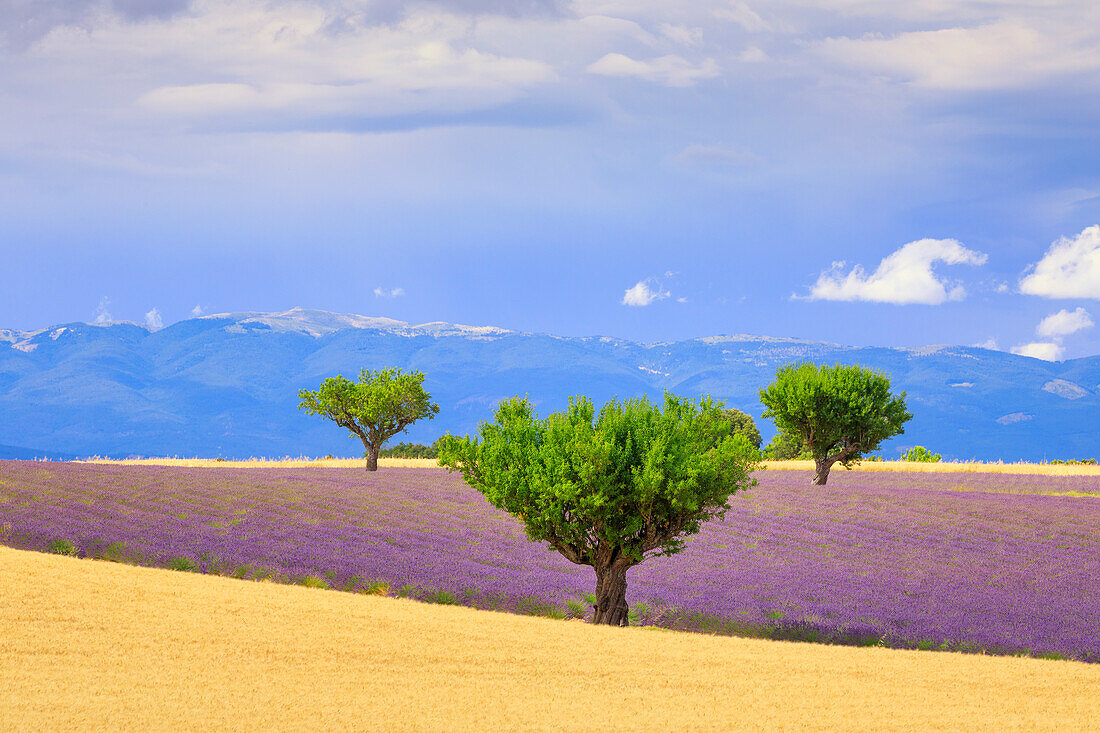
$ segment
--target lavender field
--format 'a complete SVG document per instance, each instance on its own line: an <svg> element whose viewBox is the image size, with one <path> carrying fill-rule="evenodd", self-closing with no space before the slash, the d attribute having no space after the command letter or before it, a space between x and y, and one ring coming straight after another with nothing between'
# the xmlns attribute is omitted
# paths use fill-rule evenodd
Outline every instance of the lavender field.
<svg viewBox="0 0 1100 733"><path fill-rule="evenodd" d="M834 473L826 487L811 486L800 471L759 472L759 486L732 499L733 507L723 521L709 523L679 556L651 559L630 571L628 597L638 623L681 629L833 642L1065 657L1100 663L1100 487L1095 477L990 474ZM417 597L424 600L555 616L584 616L595 575L526 538L520 525L441 468L384 469L375 474L341 468L187 468L0 461L0 542L10 546L244 577Z"/></svg>

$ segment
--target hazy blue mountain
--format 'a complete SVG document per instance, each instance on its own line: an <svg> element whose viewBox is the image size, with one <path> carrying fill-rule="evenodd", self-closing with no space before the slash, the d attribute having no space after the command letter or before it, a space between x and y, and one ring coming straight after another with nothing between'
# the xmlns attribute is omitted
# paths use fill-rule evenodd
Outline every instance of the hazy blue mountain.
<svg viewBox="0 0 1100 733"><path fill-rule="evenodd" d="M34 332L0 331L0 457L92 455L275 456L362 454L362 446L334 425L297 411L297 392L339 372L353 378L361 368L396 366L424 371L427 387L442 409L436 420L415 425L402 439L429 442L443 432L464 433L474 430L501 397L528 395L544 413L564 407L570 394L587 394L597 401L646 394L658 399L666 389L689 397L707 393L757 417L765 439L775 432L770 422L759 420L758 388L768 383L779 365L794 361L857 363L889 373L896 390L905 389L913 418L904 434L882 450L888 457L919 443L947 457L1011 460L1100 456L1100 356L1054 363L979 348L947 346L908 349L851 347L781 338L724 336L645 345L613 338L569 338L442 323L412 325L393 320L295 309L284 313L236 313L193 318L154 332L133 323L60 325Z"/></svg>

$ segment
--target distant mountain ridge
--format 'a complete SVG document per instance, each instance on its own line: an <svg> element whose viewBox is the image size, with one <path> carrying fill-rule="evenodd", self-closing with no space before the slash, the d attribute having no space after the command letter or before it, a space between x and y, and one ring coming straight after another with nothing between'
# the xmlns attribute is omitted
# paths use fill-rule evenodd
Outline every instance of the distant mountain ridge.
<svg viewBox="0 0 1100 733"><path fill-rule="evenodd" d="M426 443L444 432L473 432L500 398L527 394L543 413L564 407L570 394L587 394L597 401L645 394L658 399L666 389L685 396L711 395L755 416L765 437L775 432L769 421L761 421L757 391L771 380L778 365L794 361L856 363L888 373L896 390L906 390L913 421L882 452L890 457L910 445L922 444L951 459L1020 460L1100 456L1100 355L1055 363L975 347L933 346L914 348L855 347L793 339L737 335L648 344L607 337L566 337L438 322L415 325L391 319L294 308L282 313L242 312L195 317L155 331L134 323L61 324L34 331L0 330L0 458L33 455L196 455L205 456L358 455L362 446L333 425L297 411L297 392L339 372L352 378L362 368L393 366L424 371L428 390L442 408L436 420L414 425L402 438Z"/></svg>

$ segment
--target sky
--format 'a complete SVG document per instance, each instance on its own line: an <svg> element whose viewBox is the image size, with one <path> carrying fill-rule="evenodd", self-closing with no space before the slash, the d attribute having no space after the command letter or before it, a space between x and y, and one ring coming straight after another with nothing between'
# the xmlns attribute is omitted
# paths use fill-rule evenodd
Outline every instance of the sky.
<svg viewBox="0 0 1100 733"><path fill-rule="evenodd" d="M0 328L29 330L72 321L131 320L159 327L202 313L305 307L422 322L443 321L567 335L608 335L649 342L741 333L881 346L980 345L1051 360L1100 355L1100 3L1091 0L572 0L302 0L4 0L0 19Z"/></svg>

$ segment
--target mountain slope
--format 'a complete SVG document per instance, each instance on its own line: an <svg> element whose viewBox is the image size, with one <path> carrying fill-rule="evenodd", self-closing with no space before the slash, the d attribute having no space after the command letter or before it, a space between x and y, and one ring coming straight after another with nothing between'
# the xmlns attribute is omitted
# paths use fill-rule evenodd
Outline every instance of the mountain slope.
<svg viewBox="0 0 1100 733"><path fill-rule="evenodd" d="M944 346L915 349L861 348L796 340L746 336L724 336L648 345L610 338L568 338L442 323L414 325L388 319L293 309L284 313L233 313L193 318L153 332L135 324L64 324L33 332L0 331L0 445L24 446L31 451L86 455L196 455L236 457L291 455L358 455L363 448L336 426L297 412L297 392L339 372L352 378L362 368L393 366L424 371L428 390L443 409L434 421L417 424L402 438L428 442L443 432L474 431L500 398L527 394L543 412L563 408L570 394L587 394L597 401L645 394L658 399L665 389L688 396L708 393L759 418L758 389L768 383L779 365L793 361L858 363L888 373L896 390L906 390L913 421L883 452L891 456L904 447L922 443L947 457L1013 460L1097 456L1100 452L1100 356L1054 363L978 348ZM775 431L766 420L759 425L766 437Z"/></svg>

